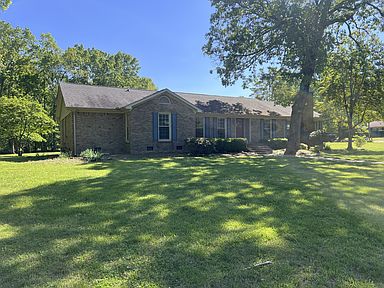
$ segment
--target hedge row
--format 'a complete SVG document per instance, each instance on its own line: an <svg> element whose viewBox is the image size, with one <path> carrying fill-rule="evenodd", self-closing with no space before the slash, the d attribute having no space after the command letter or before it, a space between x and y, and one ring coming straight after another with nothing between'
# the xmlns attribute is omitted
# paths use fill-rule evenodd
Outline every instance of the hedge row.
<svg viewBox="0 0 384 288"><path fill-rule="evenodd" d="M247 144L246 139L242 138L189 138L185 140L185 144L186 149L190 154L195 155L205 155L217 153L235 153L242 152L247 150Z"/></svg>

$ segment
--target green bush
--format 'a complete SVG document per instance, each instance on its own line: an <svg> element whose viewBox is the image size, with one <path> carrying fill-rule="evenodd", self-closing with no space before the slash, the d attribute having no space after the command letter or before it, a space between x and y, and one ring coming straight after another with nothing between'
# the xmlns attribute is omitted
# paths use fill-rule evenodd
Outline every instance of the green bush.
<svg viewBox="0 0 384 288"><path fill-rule="evenodd" d="M281 149L286 149L287 147L288 139L286 138L274 138L266 141L266 143L268 146L274 150Z"/></svg>
<svg viewBox="0 0 384 288"><path fill-rule="evenodd" d="M185 140L185 147L187 151L193 155L207 155L215 153L215 146L211 138L189 138Z"/></svg>
<svg viewBox="0 0 384 288"><path fill-rule="evenodd" d="M356 146L356 147L360 148L366 144L367 142L364 136L356 136L354 140L354 142Z"/></svg>
<svg viewBox="0 0 384 288"><path fill-rule="evenodd" d="M193 155L207 155L217 153L233 153L245 151L247 150L246 143L246 139L240 138L224 138L226 139L220 138L189 138L185 140L186 151Z"/></svg>
<svg viewBox="0 0 384 288"><path fill-rule="evenodd" d="M330 145L328 144L327 143L324 147L324 150L327 151L331 151L332 150Z"/></svg>
<svg viewBox="0 0 384 288"><path fill-rule="evenodd" d="M98 151L96 151L92 149L86 149L80 153L80 157L86 161L89 162L93 162L100 161L104 158L103 157L104 154Z"/></svg>
<svg viewBox="0 0 384 288"><path fill-rule="evenodd" d="M307 144L303 143L300 143L300 150L308 150L309 149Z"/></svg>
<svg viewBox="0 0 384 288"><path fill-rule="evenodd" d="M215 149L216 153L235 153L242 152L247 150L246 139L242 138L224 138L226 139L220 138L216 138L215 140L214 138Z"/></svg>
<svg viewBox="0 0 384 288"><path fill-rule="evenodd" d="M319 149L322 150L324 145L324 142L328 142L330 139L330 137L328 133L327 133L323 130L318 130L311 132L309 136L309 142L310 146L319 146Z"/></svg>

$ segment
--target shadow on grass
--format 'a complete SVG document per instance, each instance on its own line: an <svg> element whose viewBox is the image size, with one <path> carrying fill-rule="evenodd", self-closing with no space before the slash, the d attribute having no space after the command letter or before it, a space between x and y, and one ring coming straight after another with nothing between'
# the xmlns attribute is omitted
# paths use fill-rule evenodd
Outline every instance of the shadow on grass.
<svg viewBox="0 0 384 288"><path fill-rule="evenodd" d="M7 154L5 155L1 155L0 153L0 162L16 162L20 163L34 161L39 161L53 159L60 157L58 153L53 154L53 153L48 154L42 153L40 156L39 153L34 154L30 154L26 156L20 156Z"/></svg>
<svg viewBox="0 0 384 288"><path fill-rule="evenodd" d="M287 285L328 287L344 285L350 281L382 283L384 267L383 255L384 247L383 227L370 222L358 209L369 209L371 205L383 205L383 191L384 181L371 166L330 164L303 159L285 158L183 158L179 157L113 161L89 165L89 169L105 169L110 172L104 177L60 182L0 197L0 221L16 231L0 239L2 258L0 265L0 286L12 287L67 284L74 286L86 283L105 285L125 285L129 287L152 285L164 287L250 287ZM274 265L262 268L249 268L253 263L272 260ZM356 191L356 187L361 187L363 180L368 191ZM25 204L21 207L15 204L20 201Z"/></svg>

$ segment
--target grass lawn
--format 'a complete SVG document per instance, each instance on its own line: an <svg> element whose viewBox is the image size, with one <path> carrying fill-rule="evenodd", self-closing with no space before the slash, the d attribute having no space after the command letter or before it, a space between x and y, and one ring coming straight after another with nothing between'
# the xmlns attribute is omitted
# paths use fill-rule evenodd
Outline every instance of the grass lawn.
<svg viewBox="0 0 384 288"><path fill-rule="evenodd" d="M329 157L352 160L367 160L371 161L384 162L384 138L375 138L373 142L369 142L361 148L356 148L352 151L346 151L347 146L347 142L336 142L328 143L332 150L322 152L322 156Z"/></svg>
<svg viewBox="0 0 384 288"><path fill-rule="evenodd" d="M30 161L36 158L0 156L0 287L274 287L384 287L384 165L353 163L340 163L300 158L278 157L147 158L109 161L104 163L84 164L78 161L61 159ZM255 263L271 260L272 266L252 267Z"/></svg>

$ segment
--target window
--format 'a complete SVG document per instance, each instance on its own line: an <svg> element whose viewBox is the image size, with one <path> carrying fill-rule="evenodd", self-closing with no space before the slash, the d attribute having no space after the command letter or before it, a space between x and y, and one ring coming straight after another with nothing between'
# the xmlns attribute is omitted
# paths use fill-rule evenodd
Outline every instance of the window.
<svg viewBox="0 0 384 288"><path fill-rule="evenodd" d="M158 136L159 141L170 141L171 139L171 114L169 113L159 113L158 116L158 132L159 138Z"/></svg>
<svg viewBox="0 0 384 288"><path fill-rule="evenodd" d="M160 96L159 103L162 104L169 104L171 103L170 99L166 96L162 96L161 98Z"/></svg>
<svg viewBox="0 0 384 288"><path fill-rule="evenodd" d="M225 119L223 118L218 118L217 135L218 138L226 138L226 130Z"/></svg>
<svg viewBox="0 0 384 288"><path fill-rule="evenodd" d="M204 127L203 118L198 118L197 116L196 121L196 137L204 137Z"/></svg>
<svg viewBox="0 0 384 288"><path fill-rule="evenodd" d="M270 139L271 137L271 121L266 119L266 120L263 121L263 139Z"/></svg>
<svg viewBox="0 0 384 288"><path fill-rule="evenodd" d="M271 122L271 138L275 138L276 136L277 126L276 119L272 119Z"/></svg>

